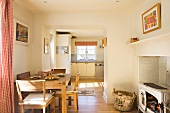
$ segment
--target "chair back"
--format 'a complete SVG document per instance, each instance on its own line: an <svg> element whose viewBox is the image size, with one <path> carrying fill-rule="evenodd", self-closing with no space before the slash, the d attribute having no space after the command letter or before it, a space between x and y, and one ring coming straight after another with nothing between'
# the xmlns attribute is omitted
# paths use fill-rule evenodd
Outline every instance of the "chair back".
<svg viewBox="0 0 170 113"><path fill-rule="evenodd" d="M26 72L18 74L17 75L17 80L21 80L30 76L30 74L31 76L30 71Z"/></svg>
<svg viewBox="0 0 170 113"><path fill-rule="evenodd" d="M61 73L65 74L66 73L66 69L51 69L52 73L55 74Z"/></svg>
<svg viewBox="0 0 170 113"><path fill-rule="evenodd" d="M76 76L74 87L74 91L76 91L78 86L79 78L80 72L79 70Z"/></svg>
<svg viewBox="0 0 170 113"><path fill-rule="evenodd" d="M20 92L38 92L43 91L44 102L45 100L45 80L16 80L17 92L18 92L19 100L21 103L23 101L22 97L22 93Z"/></svg>

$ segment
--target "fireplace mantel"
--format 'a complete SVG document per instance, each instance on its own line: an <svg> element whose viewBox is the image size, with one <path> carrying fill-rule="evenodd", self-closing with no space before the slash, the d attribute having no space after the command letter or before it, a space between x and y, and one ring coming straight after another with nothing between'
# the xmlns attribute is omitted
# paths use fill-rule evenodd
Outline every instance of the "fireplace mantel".
<svg viewBox="0 0 170 113"><path fill-rule="evenodd" d="M170 38L170 33L165 33L167 34L162 34L158 36L156 36L146 39L141 40L136 42L130 43L130 45L135 45L139 44L150 41L158 41Z"/></svg>

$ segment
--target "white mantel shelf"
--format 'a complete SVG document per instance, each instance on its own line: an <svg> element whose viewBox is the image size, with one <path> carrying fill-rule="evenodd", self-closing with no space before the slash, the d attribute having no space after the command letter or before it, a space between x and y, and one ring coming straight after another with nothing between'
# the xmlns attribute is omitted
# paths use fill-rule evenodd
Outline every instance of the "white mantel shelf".
<svg viewBox="0 0 170 113"><path fill-rule="evenodd" d="M150 41L157 41L166 39L170 38L170 33L165 33L167 34L164 34L157 36L146 39L141 40L136 42L130 43L130 45L135 45L139 44ZM168 36L169 36L169 37L168 38Z"/></svg>

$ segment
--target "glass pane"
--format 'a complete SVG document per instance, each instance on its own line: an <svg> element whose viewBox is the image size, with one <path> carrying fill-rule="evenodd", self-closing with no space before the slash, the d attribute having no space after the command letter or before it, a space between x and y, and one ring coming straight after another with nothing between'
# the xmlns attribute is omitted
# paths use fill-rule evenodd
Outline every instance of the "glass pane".
<svg viewBox="0 0 170 113"><path fill-rule="evenodd" d="M94 54L88 54L87 57L87 59L92 60L96 60L96 55Z"/></svg>
<svg viewBox="0 0 170 113"><path fill-rule="evenodd" d="M97 52L94 50L88 50L87 54L95 54Z"/></svg>
<svg viewBox="0 0 170 113"><path fill-rule="evenodd" d="M86 54L77 54L77 60L87 59L86 58Z"/></svg>
<svg viewBox="0 0 170 113"><path fill-rule="evenodd" d="M96 46L77 46L77 60L83 60L81 59L88 60L93 60L91 59L96 60Z"/></svg>

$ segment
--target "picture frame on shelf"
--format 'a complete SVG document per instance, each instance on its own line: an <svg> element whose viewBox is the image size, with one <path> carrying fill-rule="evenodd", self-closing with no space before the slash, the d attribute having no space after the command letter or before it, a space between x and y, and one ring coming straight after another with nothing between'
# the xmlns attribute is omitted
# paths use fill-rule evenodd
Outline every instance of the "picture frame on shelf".
<svg viewBox="0 0 170 113"><path fill-rule="evenodd" d="M161 12L160 14L161 9L161 5L162 4L158 3L152 7L148 10L142 14L142 20L143 34L146 34L147 33L155 30L161 28Z"/></svg>
<svg viewBox="0 0 170 113"><path fill-rule="evenodd" d="M29 45L29 26L26 24L16 19L14 19L14 37L15 39L14 40L16 44L27 45Z"/></svg>
<svg viewBox="0 0 170 113"><path fill-rule="evenodd" d="M47 38L44 38L44 54L48 54L49 52L49 42Z"/></svg>

